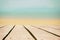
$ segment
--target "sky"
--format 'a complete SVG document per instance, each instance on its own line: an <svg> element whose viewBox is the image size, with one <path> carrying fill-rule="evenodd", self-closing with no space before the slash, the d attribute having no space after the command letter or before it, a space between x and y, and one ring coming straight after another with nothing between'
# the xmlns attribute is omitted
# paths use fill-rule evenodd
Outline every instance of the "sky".
<svg viewBox="0 0 60 40"><path fill-rule="evenodd" d="M12 17L25 18L25 17L28 18L60 18L60 0L0 0L0 17Z"/></svg>

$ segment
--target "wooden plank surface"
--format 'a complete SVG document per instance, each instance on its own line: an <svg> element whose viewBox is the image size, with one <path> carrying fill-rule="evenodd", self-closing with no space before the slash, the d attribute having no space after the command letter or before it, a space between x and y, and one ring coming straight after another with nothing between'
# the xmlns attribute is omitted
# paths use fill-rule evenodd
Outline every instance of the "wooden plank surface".
<svg viewBox="0 0 60 40"><path fill-rule="evenodd" d="M26 26L35 36L37 39L38 40L60 40L60 37L55 36L49 33L39 29L32 27L28 25L29 26Z"/></svg>
<svg viewBox="0 0 60 40"><path fill-rule="evenodd" d="M7 40L34 40L30 34L25 30L23 26L17 25L9 35L6 39Z"/></svg>
<svg viewBox="0 0 60 40"><path fill-rule="evenodd" d="M41 28L49 31L50 32L54 33L58 35L60 35L60 26L36 26L35 24L35 27Z"/></svg>
<svg viewBox="0 0 60 40"><path fill-rule="evenodd" d="M15 28L14 25L5 25L7 26L1 25L4 27L0 28L0 40L2 40L8 33L8 36L3 40L60 40L60 37L57 36L52 34L53 32L55 34L60 35L60 26L59 28L56 26L43 26L37 25L39 26L35 25L15 25ZM43 29L38 29L41 28ZM48 30L49 32L47 32ZM51 32L52 32L51 34L50 32ZM14 28L13 29L13 27L14 27ZM47 31L46 32L46 30L47 30ZM10 31L11 31L11 32L10 33Z"/></svg>
<svg viewBox="0 0 60 40"><path fill-rule="evenodd" d="M14 25L9 25L5 26L1 28L0 29L0 40L2 40L4 37L9 31L13 26Z"/></svg>

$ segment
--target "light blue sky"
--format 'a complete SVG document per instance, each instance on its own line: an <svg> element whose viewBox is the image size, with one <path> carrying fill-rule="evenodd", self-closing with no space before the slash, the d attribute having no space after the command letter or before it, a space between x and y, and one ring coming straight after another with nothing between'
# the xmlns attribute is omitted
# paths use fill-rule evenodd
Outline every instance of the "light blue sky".
<svg viewBox="0 0 60 40"><path fill-rule="evenodd" d="M59 3L60 5L59 1L60 3L60 0L0 0L0 9L1 7L5 9L10 9L23 8L53 8L60 7Z"/></svg>
<svg viewBox="0 0 60 40"><path fill-rule="evenodd" d="M59 13L60 15L60 10L59 12L60 8L60 0L0 0L0 16L12 16L10 15L14 16L18 17L16 16L20 17L24 16L25 17L29 17L38 18L43 17L47 17L50 18L48 17L54 18L54 17L58 18L56 17L60 18Z"/></svg>

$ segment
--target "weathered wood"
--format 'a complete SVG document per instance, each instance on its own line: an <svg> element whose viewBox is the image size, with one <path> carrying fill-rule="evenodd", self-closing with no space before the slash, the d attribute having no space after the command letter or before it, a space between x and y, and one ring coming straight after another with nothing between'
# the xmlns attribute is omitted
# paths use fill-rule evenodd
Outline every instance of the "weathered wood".
<svg viewBox="0 0 60 40"><path fill-rule="evenodd" d="M33 26L32 27L42 30L55 36L60 37L60 35L54 33L44 29L39 27Z"/></svg>
<svg viewBox="0 0 60 40"><path fill-rule="evenodd" d="M0 25L0 28L3 28L4 27L8 25Z"/></svg>
<svg viewBox="0 0 60 40"><path fill-rule="evenodd" d="M6 38L7 36L8 38L8 36L12 31L15 27L15 24L12 29L11 27L11 29L6 35L5 37L4 35L4 38L1 40L5 40Z"/></svg>
<svg viewBox="0 0 60 40"><path fill-rule="evenodd" d="M40 28L41 28L50 32L54 33L58 35L60 35L60 30L57 29L60 28L60 25L59 27L57 26L52 27L50 26L34 26Z"/></svg>
<svg viewBox="0 0 60 40"><path fill-rule="evenodd" d="M34 39L34 40L38 40L37 39L31 31L24 26L24 27L28 32Z"/></svg>
<svg viewBox="0 0 60 40"><path fill-rule="evenodd" d="M6 26L5 26L1 28L0 29L0 40L2 40L8 33L9 35L3 40L60 40L60 37L55 36L50 33L48 33L51 32L56 34L59 35L60 35L60 31L59 28L55 27L51 28L53 27L47 26L38 26L34 25L30 26L32 25L24 25L26 26L20 25L16 25L14 29L13 28L14 25L8 25ZM38 29L38 28L42 28L43 29ZM47 30L48 31L50 31L48 32L45 31ZM33 26L34 26L35 27L31 27ZM13 29L12 31L10 30ZM57 29L56 30L56 28L57 28ZM10 33L10 31L11 31L11 32Z"/></svg>
<svg viewBox="0 0 60 40"><path fill-rule="evenodd" d="M17 25L9 35L5 40L34 40L31 36L27 31L26 29L25 31L25 28L23 26Z"/></svg>
<svg viewBox="0 0 60 40"><path fill-rule="evenodd" d="M7 26L6 26L2 28L0 28L0 40L1 40L5 37L3 36L7 36L6 35L10 30L13 26L14 25L9 25Z"/></svg>
<svg viewBox="0 0 60 40"><path fill-rule="evenodd" d="M60 40L60 38L53 35L42 30L35 28L31 26L26 26L35 36L37 39L38 40Z"/></svg>

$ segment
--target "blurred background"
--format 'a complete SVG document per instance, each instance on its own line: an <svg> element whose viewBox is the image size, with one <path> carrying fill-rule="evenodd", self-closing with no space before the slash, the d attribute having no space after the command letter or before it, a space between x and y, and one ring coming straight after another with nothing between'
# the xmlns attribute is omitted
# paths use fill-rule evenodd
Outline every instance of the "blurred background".
<svg viewBox="0 0 60 40"><path fill-rule="evenodd" d="M0 0L0 24L38 24L47 25L45 24L49 25L47 24L51 25L49 24L55 25L59 25L60 23L60 0Z"/></svg>

